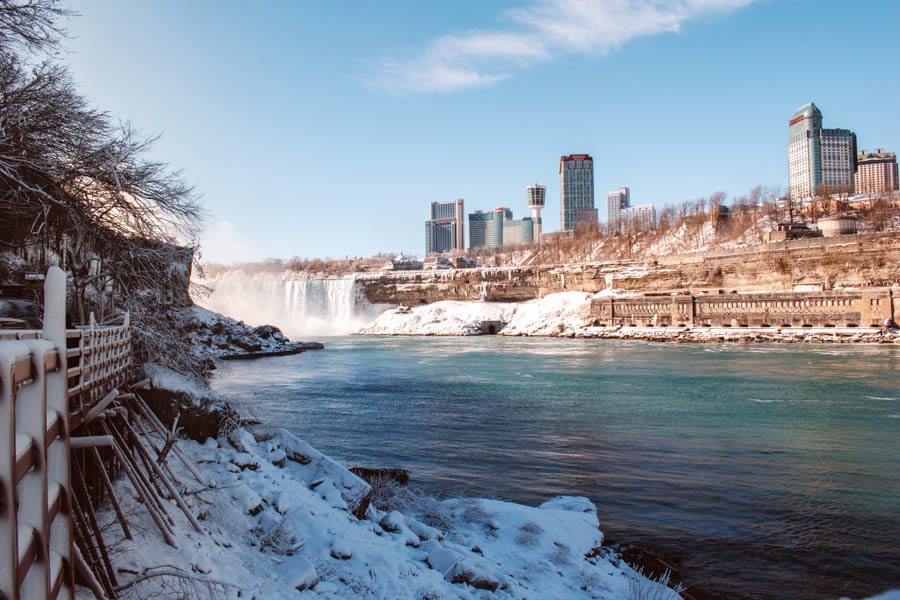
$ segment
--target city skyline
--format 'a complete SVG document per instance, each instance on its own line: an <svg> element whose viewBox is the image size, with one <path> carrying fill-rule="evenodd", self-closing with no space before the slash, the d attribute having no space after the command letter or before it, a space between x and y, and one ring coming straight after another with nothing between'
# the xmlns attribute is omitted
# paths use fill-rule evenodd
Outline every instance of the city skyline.
<svg viewBox="0 0 900 600"><path fill-rule="evenodd" d="M555 176L556 158L574 151L590 154L595 160L595 188L602 194L627 182L635 197L658 208L723 190L732 198L758 184L788 187L785 122L793 108L814 100L832 124L854 130L862 147L898 151L900 124L892 111L866 110L872 101L857 87L835 81L834 71L854 72L860 81L879 81L878 97L896 97L900 83L880 75L896 69L890 53L848 53L847 48L877 47L891 36L900 11L898 4L884 1L864 10L838 2L676 2L680 10L666 10L656 3L599 2L582 15L585 25L602 21L601 38L617 23L622 34L608 43L578 25L569 3L549 1L484 5L472 2L418 14L407 6L361 6L340 16L324 6L277 4L267 11L246 11L237 3L148 4L86 3L68 26L72 34L63 57L88 98L119 119L131 120L149 134L163 133L154 154L178 167L204 197L211 215L203 242L204 260L227 262L268 257L370 255L380 251L420 254L422 203L464 197L470 206L521 206L521 187L534 179L548 184L543 231L558 231L560 192ZM816 60L804 64L802 78L789 58L802 44L816 48ZM831 43L816 31L841 29L841 44ZM546 33L550 24L559 27L559 43ZM634 12L643 5L653 18ZM234 41L223 50L221 38ZM883 18L870 20L871 9Z"/></svg>

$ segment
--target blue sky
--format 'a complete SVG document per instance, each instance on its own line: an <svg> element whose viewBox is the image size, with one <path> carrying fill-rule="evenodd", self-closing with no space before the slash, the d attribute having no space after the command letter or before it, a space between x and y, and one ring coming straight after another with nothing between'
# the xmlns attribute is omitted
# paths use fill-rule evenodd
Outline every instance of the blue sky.
<svg viewBox="0 0 900 600"><path fill-rule="evenodd" d="M328 2L138 1L88 0L73 5L81 15L69 21L68 61L85 95L120 120L131 120L149 134L163 133L154 155L180 169L203 197L211 215L202 243L204 261L230 262L265 258L366 256L380 251L422 254L428 203L464 197L467 212L508 205L517 217L526 215L525 186L537 182L548 186L544 231L559 227L559 156L585 152L594 156L596 201L603 220L605 191L629 185L633 204L681 202L722 190L735 197L757 184L787 186L787 122L795 108L813 99L823 112L825 126L854 129L860 148L900 149L900 85L896 46L900 1L876 0L864 4L837 0L586 0Z"/></svg>

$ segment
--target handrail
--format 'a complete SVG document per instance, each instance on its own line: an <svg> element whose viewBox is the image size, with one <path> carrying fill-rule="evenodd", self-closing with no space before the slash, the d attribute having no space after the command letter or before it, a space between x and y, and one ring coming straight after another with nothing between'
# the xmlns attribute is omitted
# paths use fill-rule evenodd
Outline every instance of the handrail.
<svg viewBox="0 0 900 600"><path fill-rule="evenodd" d="M65 274L58 267L51 267L45 280L44 330L0 330L0 597L12 600L74 598L74 567L77 557L73 552L72 497L70 466L70 434L113 389L126 383L132 364L130 323L127 314L121 326L99 326L92 315L89 327L65 330Z"/></svg>

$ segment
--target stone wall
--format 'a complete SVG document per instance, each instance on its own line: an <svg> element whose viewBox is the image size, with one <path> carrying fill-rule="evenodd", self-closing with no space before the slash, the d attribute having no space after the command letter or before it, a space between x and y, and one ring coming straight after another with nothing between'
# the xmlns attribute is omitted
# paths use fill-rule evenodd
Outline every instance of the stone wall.
<svg viewBox="0 0 900 600"><path fill-rule="evenodd" d="M689 295L651 295L621 298L608 297L592 299L591 312L598 325L671 326L760 327L879 327L900 312L900 289L872 288L874 289L807 292L732 293Z"/></svg>
<svg viewBox="0 0 900 600"><path fill-rule="evenodd" d="M562 265L377 273L359 274L357 279L367 299L373 303L414 305L443 300L478 301L524 301L563 291L580 291L592 293L606 289L640 292L679 292L693 294L724 291L759 292L848 287L890 286L900 284L900 232L793 240L745 248L661 257L647 262L631 261Z"/></svg>

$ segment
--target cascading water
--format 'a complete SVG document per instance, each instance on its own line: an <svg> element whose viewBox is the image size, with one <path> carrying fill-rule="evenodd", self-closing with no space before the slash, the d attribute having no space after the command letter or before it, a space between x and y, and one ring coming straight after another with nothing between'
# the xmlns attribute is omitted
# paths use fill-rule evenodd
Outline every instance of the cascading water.
<svg viewBox="0 0 900 600"><path fill-rule="evenodd" d="M281 274L265 273L249 275L240 271L231 271L201 282L213 290L208 297L197 301L201 306L253 325L271 324L280 328L290 337L317 335L343 335L352 333L376 317L385 308L370 304L361 294L354 278L330 279L290 279Z"/></svg>

